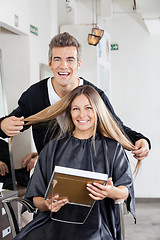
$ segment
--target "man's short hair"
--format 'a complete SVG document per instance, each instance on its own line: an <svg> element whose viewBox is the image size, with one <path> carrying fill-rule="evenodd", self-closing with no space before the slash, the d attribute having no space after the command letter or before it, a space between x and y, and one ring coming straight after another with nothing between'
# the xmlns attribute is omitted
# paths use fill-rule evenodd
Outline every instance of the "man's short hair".
<svg viewBox="0 0 160 240"><path fill-rule="evenodd" d="M51 39L49 46L49 60L52 61L52 52L51 52L53 48L64 47L69 47L73 46L76 47L77 51L77 59L78 63L81 57L81 46L75 37L74 37L67 32L62 33L58 34Z"/></svg>

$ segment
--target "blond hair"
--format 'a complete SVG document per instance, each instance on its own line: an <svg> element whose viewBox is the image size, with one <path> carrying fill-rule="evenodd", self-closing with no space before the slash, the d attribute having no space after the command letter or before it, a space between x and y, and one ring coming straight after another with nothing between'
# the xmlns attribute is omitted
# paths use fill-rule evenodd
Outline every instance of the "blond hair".
<svg viewBox="0 0 160 240"><path fill-rule="evenodd" d="M26 125L30 124L34 124L42 122L46 122L54 120L58 117L59 118L63 119L63 126L59 135L63 134L67 132L72 132L74 129L74 125L70 113L71 109L71 105L74 99L78 96L84 94L89 100L95 114L95 123L93 137L94 139L97 131L104 136L115 140L121 144L125 149L130 150L135 150L136 148L125 134L122 129L107 108L104 103L97 91L92 87L88 85L83 85L74 89L59 101L38 113L31 116L23 120L27 121ZM141 161L138 161L134 171L137 174L139 170ZM55 120L53 125L55 128Z"/></svg>

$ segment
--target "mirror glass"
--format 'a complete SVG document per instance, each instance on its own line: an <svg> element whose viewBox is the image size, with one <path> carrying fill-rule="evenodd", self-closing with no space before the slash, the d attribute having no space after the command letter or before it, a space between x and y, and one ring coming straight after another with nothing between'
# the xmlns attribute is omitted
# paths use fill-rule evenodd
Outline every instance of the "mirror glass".
<svg viewBox="0 0 160 240"><path fill-rule="evenodd" d="M12 154L10 150L9 149L9 140L7 139L0 138L0 182L4 183L3 184L3 189L7 189L14 190L16 189L15 178L13 162ZM0 51L0 118L6 115L7 111L4 94L3 84L2 79L2 57L1 48Z"/></svg>

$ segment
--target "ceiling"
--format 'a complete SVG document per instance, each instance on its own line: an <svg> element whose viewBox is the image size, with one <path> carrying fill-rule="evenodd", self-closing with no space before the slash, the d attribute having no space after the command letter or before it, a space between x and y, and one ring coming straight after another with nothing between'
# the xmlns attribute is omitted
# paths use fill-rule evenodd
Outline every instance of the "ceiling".
<svg viewBox="0 0 160 240"><path fill-rule="evenodd" d="M160 36L160 0L136 0L137 10L138 12L139 10L141 14L145 24L151 36Z"/></svg>
<svg viewBox="0 0 160 240"><path fill-rule="evenodd" d="M115 14L135 13L140 14L151 36L152 35L159 35L160 37L160 0L66 0L66 2L70 4L71 2L76 1L80 1L87 5L89 3L94 2L95 3L99 1L100 5L100 12L101 12L100 16L103 18L110 18Z"/></svg>
<svg viewBox="0 0 160 240"><path fill-rule="evenodd" d="M137 10L139 10L144 18L151 18L155 19L156 18L160 18L160 0L136 0L137 8Z"/></svg>
<svg viewBox="0 0 160 240"><path fill-rule="evenodd" d="M141 14L141 16L151 36L159 35L160 35L160 0L107 0L105 1L110 1L113 10L113 14L128 13L137 13ZM100 0L102 4L102 2L105 0Z"/></svg>

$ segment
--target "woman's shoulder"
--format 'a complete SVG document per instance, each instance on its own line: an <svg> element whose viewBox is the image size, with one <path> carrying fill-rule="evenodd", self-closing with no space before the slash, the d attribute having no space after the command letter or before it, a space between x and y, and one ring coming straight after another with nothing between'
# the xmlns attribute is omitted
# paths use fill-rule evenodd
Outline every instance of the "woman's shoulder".
<svg viewBox="0 0 160 240"><path fill-rule="evenodd" d="M111 147L117 148L118 147L122 147L120 143L117 141L108 137L102 135L98 133L99 134L96 134L97 141L98 140L103 141L108 145Z"/></svg>
<svg viewBox="0 0 160 240"><path fill-rule="evenodd" d="M54 150L57 145L61 145L62 144L69 138L69 134L67 133L65 134L64 134L60 137L56 139L51 139L45 146L42 150L41 152L45 152L49 150L49 149L53 151L54 151Z"/></svg>

